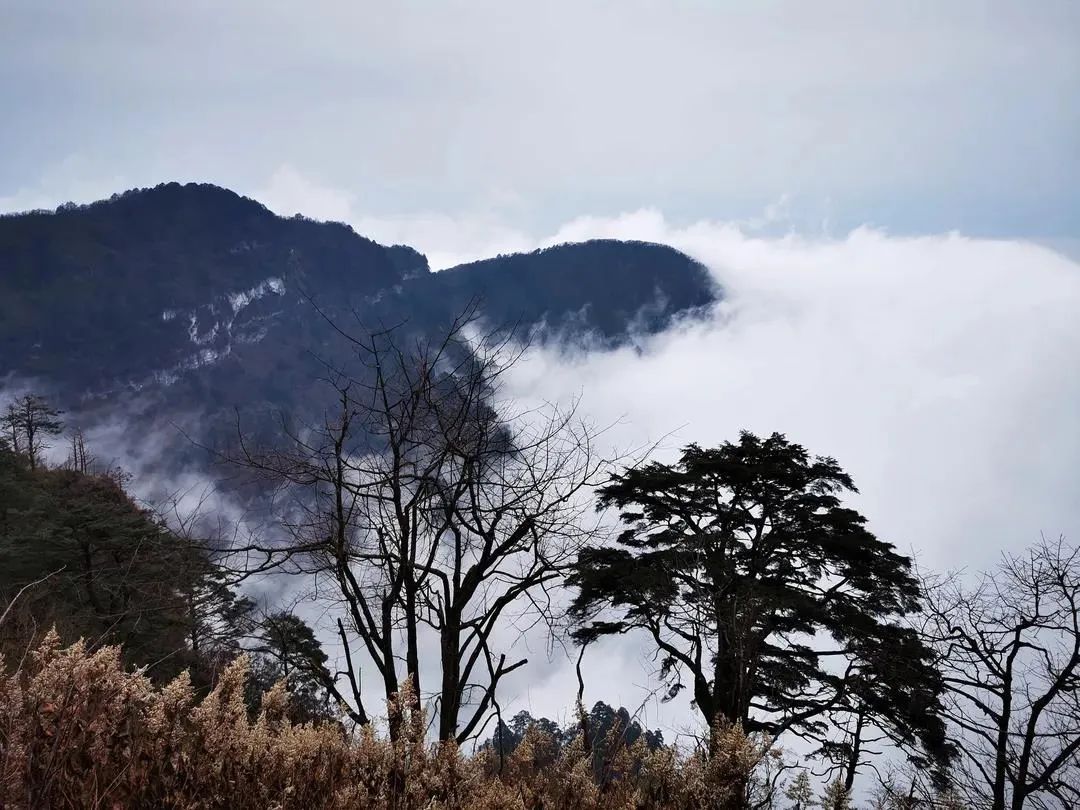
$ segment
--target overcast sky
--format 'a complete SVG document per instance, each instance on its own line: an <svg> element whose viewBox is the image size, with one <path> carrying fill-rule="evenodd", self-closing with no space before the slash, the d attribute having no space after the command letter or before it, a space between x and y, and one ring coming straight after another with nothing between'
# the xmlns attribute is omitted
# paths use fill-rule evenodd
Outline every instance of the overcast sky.
<svg viewBox="0 0 1080 810"><path fill-rule="evenodd" d="M490 238L505 226L537 235L584 213L609 216L654 205L675 222L753 217L781 199L787 199L793 228L842 232L869 222L896 232L961 231L971 234L1056 238L1080 236L1080 4L1073 2L637 2L288 2L0 1L0 207L11 209L105 196L119 189L171 180L206 180L272 199L277 208L352 220L463 218ZM332 192L314 198L301 192L305 184Z"/></svg>
<svg viewBox="0 0 1080 810"><path fill-rule="evenodd" d="M662 456L685 442L717 443L746 428L784 431L813 451L836 456L863 489L857 501L877 533L935 567L980 566L1044 533L1080 539L1080 249L1080 2L733 3L705 2L382 3L0 2L0 211L52 206L173 179L211 181L256 197L280 212L348 221L364 235L421 248L438 268L483 255L596 236L648 239L673 244L707 263L726 293L714 316L646 341L638 351L531 356L512 379L525 400L582 396L582 407L600 423L622 419L614 438L638 444L666 436ZM654 685L644 646L611 643L589 663L602 698L635 708ZM556 715L572 700L571 669L540 654L510 687L514 705ZM689 717L685 706L650 718L673 730Z"/></svg>

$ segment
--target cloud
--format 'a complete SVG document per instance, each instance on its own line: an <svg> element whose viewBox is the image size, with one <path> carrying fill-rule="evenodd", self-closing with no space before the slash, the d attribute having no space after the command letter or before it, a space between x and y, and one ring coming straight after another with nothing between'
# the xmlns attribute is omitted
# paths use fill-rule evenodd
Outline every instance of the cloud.
<svg viewBox="0 0 1080 810"><path fill-rule="evenodd" d="M128 181L122 173L112 171L84 155L73 152L47 168L33 183L17 188L7 195L0 194L0 213L19 212L40 209L52 209L63 203L72 202L81 204L107 198L112 194L129 188Z"/></svg>
<svg viewBox="0 0 1080 810"><path fill-rule="evenodd" d="M0 44L0 102L6 118L1 134L0 197L35 187L41 169L79 152L137 186L187 178L212 181L247 192L261 188L282 163L350 193L364 212L385 218L426 211L457 213L487 206L506 189L529 203L511 206L527 231L549 226L584 210L616 213L651 201L676 218L740 217L789 191L817 206L829 199L844 226L873 220L913 231L957 227L984 232L1074 236L1079 166L1075 149L1080 72L1077 4L1049 0L1032 9L1005 2L888 5L848 2L744 4L726 2L509 4L490 1L428 5L320 1L314 14L278 2L186 3L156 9L134 0L116 0L107 10L69 3L62 14L44 14L36 1L7 2ZM60 187L50 202L76 196L76 190Z"/></svg>
<svg viewBox="0 0 1080 810"><path fill-rule="evenodd" d="M534 351L511 375L511 388L527 402L581 396L581 409L599 423L619 422L609 436L616 445L661 440L660 458L673 458L681 445L693 441L709 446L736 437L740 429L784 432L816 453L835 456L861 487L852 502L868 517L873 531L930 567L980 569L1008 549L1020 549L1043 533L1080 540L1080 424L1075 417L1080 404L1080 265L1044 247L1024 242L969 239L955 233L906 239L861 228L842 238L760 237L719 221L674 228L654 209L612 218L582 218L567 224L545 242L596 237L640 238L673 244L706 263L728 295L705 322L687 322L632 349L576 354ZM593 685L586 697L637 706L655 683L646 648L626 639L603 644L585 663ZM576 682L568 661L518 680L516 698L544 712L568 704ZM677 704L655 708L661 723L676 729L687 722L688 706Z"/></svg>
<svg viewBox="0 0 1080 810"><path fill-rule="evenodd" d="M1072 495L1080 484L1080 426L1072 416L1080 400L1080 322L1080 264L1030 243L971 239L955 234L904 239L864 228L838 239L760 238L719 222L672 229L658 212L644 211L616 219L580 219L560 229L556 239L605 236L660 241L679 247L707 264L728 295L707 322L687 324L644 342L644 351L593 352L572 358L539 351L519 369L523 393L556 398L581 390L584 408L599 418L623 416L625 433L659 438L675 430L670 447L686 441L715 442L734 437L740 428L784 431L814 451L837 456L862 486L861 504L882 535L943 565L974 561L1026 541L1040 531L1080 533L1080 509Z"/></svg>
<svg viewBox="0 0 1080 810"><path fill-rule="evenodd" d="M255 191L253 197L281 216L287 217L298 213L317 220L346 222L351 219L354 197L346 192L317 184L287 163L274 170L266 186Z"/></svg>
<svg viewBox="0 0 1080 810"><path fill-rule="evenodd" d="M537 352L513 373L515 389L524 400L583 397L582 408L600 423L621 419L611 438L623 445L659 438L669 458L683 442L717 443L744 429L784 431L813 451L835 455L862 487L856 502L879 534L934 566L979 565L1043 532L1080 538L1080 373L1080 270L1075 219L1080 172L1075 146L1080 75L1080 13L1069 2L1044 2L1036 12L1007 3L901 4L625 4L552 3L513 7L493 1L426 8L323 1L316 15L279 3L179 4L165 10L126 0L101 15L88 6L45 15L38 3L15 0L0 36L0 97L7 125L0 132L0 212L91 200L170 179L212 181L252 195L279 213L347 221L366 237L421 248L437 269L484 256L593 237L646 239L671 244L706 262L728 295L710 319L639 341L638 349L578 354ZM596 698L636 708L654 682L645 648L612 641L587 660ZM529 669L508 681L507 705L550 715L564 710L573 694L571 664L544 661L542 642L534 646ZM121 421L102 426L93 438L133 469L151 468L158 440L133 449ZM1029 242L971 239L953 233L908 238L850 225L867 221L919 233L952 228L1045 237L1075 259ZM671 727L685 723L688 707L677 702L650 716ZM201 476L183 471L155 486L197 492ZM579 210L630 212L560 222Z"/></svg>

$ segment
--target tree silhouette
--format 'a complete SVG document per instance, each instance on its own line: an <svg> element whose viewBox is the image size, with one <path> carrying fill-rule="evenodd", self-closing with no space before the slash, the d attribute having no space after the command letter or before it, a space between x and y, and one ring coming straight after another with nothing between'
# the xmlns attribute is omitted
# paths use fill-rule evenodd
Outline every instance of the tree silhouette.
<svg viewBox="0 0 1080 810"><path fill-rule="evenodd" d="M690 444L675 464L652 463L615 475L600 491L600 505L618 507L625 528L614 547L583 549L569 582L579 590L570 611L579 624L574 636L583 644L608 635L644 630L653 641L672 697L689 681L695 704L711 728L720 719L776 735L789 731L824 742L835 721L861 713L889 731L896 742L921 749L940 763L947 758L942 721L938 719L940 680L918 635L897 620L919 606L919 584L910 572L910 562L867 530L865 517L841 504L840 494L855 490L851 479L832 458L813 457L778 433L764 439L744 431L739 441L708 450Z"/></svg>
<svg viewBox="0 0 1080 810"><path fill-rule="evenodd" d="M277 611L266 616L260 624L253 649L258 655L253 666L253 676L248 689L255 695L260 695L279 680L283 680L289 693L289 715L294 722L326 721L334 715L329 705L331 696L341 700L340 696L325 687L333 684L333 678L327 668L328 657L311 626L298 616L287 611Z"/></svg>
<svg viewBox="0 0 1080 810"><path fill-rule="evenodd" d="M1062 540L1042 540L1023 553L1006 555L996 568L970 584L955 576L930 578L922 629L925 640L935 648L947 687L946 715L960 753L955 775L958 792L972 805L1018 810L1024 807L1074 807L1080 805L1080 549Z"/></svg>
<svg viewBox="0 0 1080 810"><path fill-rule="evenodd" d="M553 623L551 590L575 560L578 549L593 537L586 492L599 481L606 462L593 451L593 429L570 412L549 408L520 413L512 401L497 397L501 377L519 354L506 337L495 335L467 344L466 331L476 326L476 308L469 308L434 342L392 328L352 339L358 359L348 372L328 368L327 382L336 395L337 408L303 431L286 429L283 443L263 449L248 445L243 436L231 461L276 485L287 543L258 543L234 549L237 554L259 554L285 571L329 582L318 597L332 608L345 659L343 677L356 723L368 722L359 685L365 663L379 676L386 699L394 699L406 677L412 681L413 709L418 711L427 682L421 660L437 663L438 682L432 691L439 739L463 742L480 733L494 710L497 690L505 678L528 662L512 653L495 632L513 618ZM420 645L428 632L438 638L438 647ZM391 720L391 736L400 731Z"/></svg>
<svg viewBox="0 0 1080 810"><path fill-rule="evenodd" d="M32 469L37 467L42 461L42 453L50 447L49 439L59 435L63 430L63 423L59 418L63 412L54 408L41 396L34 394L26 394L9 405L2 419L3 426L13 450L26 456Z"/></svg>

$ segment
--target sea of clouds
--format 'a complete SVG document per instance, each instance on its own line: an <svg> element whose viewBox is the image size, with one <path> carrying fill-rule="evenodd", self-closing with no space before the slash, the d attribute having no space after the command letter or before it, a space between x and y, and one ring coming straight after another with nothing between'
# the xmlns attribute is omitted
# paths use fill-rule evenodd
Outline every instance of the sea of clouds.
<svg viewBox="0 0 1080 810"><path fill-rule="evenodd" d="M724 296L707 318L684 321L661 335L640 338L630 347L607 351L534 350L510 375L511 392L526 402L580 400L580 410L600 425L614 425L604 436L616 448L658 441L657 457L671 459L684 443L717 444L747 429L762 434L780 430L815 453L833 455L853 476L861 492L852 498L877 534L931 569L962 569L972 573L1044 535L1080 536L1080 264L1046 247L1024 241L973 239L955 233L910 237L865 227L840 236L762 235L761 222L670 224L658 210L644 210L619 216L579 218L542 240L497 231L495 241L522 249L592 238L640 239L670 244L706 264ZM602 684L586 701L601 699L635 708L656 688L655 664L643 646L626 638L599 645L586 659L587 683ZM572 699L575 683L570 662L556 657L547 667L540 661L509 685L504 700L540 713L560 713ZM410 233L411 243L434 254L471 258L459 231L433 230L425 219ZM673 731L685 727L688 706L647 703L646 718ZM446 250L438 243L441 232L456 240ZM474 255L490 255L493 246L476 244Z"/></svg>

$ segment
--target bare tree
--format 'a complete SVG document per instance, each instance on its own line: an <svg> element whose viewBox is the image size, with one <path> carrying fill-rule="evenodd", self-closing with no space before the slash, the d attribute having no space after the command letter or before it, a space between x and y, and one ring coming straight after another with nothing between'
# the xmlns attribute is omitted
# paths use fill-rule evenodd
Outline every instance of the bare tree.
<svg viewBox="0 0 1080 810"><path fill-rule="evenodd" d="M830 734L810 756L822 760L822 766L813 772L827 784L838 782L849 795L854 791L857 775L869 770L881 785L895 775L898 761L902 758L907 769L920 777L920 788L930 796L945 786L946 781L943 770L932 770L930 761L915 741L898 732L892 723L885 721L889 711L871 711L867 705L856 700L841 699L835 708L824 712L831 725ZM879 769L883 763L886 767L885 774ZM947 746L951 756L952 746Z"/></svg>
<svg viewBox="0 0 1080 810"><path fill-rule="evenodd" d="M368 721L361 693L361 664L367 661L379 676L386 698L396 695L406 676L412 681L416 703L431 698L440 739L462 742L478 734L495 706L496 691L503 679L527 662L511 656L498 632L514 623L519 630L552 617L552 586L558 581L597 527L585 519L591 505L585 494L606 468L592 446L596 433L575 416L554 406L522 412L501 396L500 378L521 353L506 338L488 334L468 341L466 334L476 323L472 309L452 324L443 340L410 339L398 328L359 337L348 336L359 360L350 373L327 365L326 382L337 403L319 424L298 428L281 419L287 447L257 450L243 440L232 460L265 476L277 486L276 504L289 540L283 545L247 545L241 550L263 555L259 564L310 577L312 595L328 608L346 659L342 672L358 722ZM434 669L439 672L437 684L425 691L421 676Z"/></svg>
<svg viewBox="0 0 1080 810"><path fill-rule="evenodd" d="M70 440L70 449L67 464L69 468L84 474L88 474L92 471L96 458L88 452L84 434L80 427L72 433Z"/></svg>
<svg viewBox="0 0 1080 810"><path fill-rule="evenodd" d="M924 768L910 761L902 762L883 759L874 770L878 783L865 794L867 803L863 806L870 810L966 810L973 806L960 797L950 785L942 788L934 784Z"/></svg>
<svg viewBox="0 0 1080 810"><path fill-rule="evenodd" d="M1051 542L1043 539L1023 554L1006 555L998 566L969 588L958 575L927 581L928 602L922 630L925 639L936 648L948 691L947 715L961 755L956 774L956 787L974 808L1074 807L1080 805L1080 550L1061 539Z"/></svg>
<svg viewBox="0 0 1080 810"><path fill-rule="evenodd" d="M49 439L62 433L63 424L59 417L63 412L51 407L45 399L35 394L27 394L9 405L6 412L0 419L10 439L13 450L17 453L25 454L29 461L31 468L35 468L41 462L44 451L50 447Z"/></svg>

